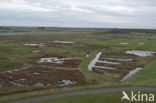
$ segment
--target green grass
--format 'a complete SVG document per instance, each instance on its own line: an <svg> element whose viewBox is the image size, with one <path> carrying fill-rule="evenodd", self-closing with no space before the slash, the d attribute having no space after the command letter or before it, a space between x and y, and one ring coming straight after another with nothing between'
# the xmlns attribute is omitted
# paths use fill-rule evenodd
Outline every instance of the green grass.
<svg viewBox="0 0 156 103"><path fill-rule="evenodd" d="M22 67L22 63L25 63L29 61L30 60L29 58L34 56L36 55L31 52L38 49L39 48L31 47L33 48L27 47L22 45L22 43L18 43L18 42L16 43L1 43L0 46L0 71L10 70L12 69L16 69Z"/></svg>
<svg viewBox="0 0 156 103"><path fill-rule="evenodd" d="M156 46L155 43L156 45L156 40L145 40L131 39L114 39L116 40L111 40L97 41L87 41L85 42L86 44L95 45L111 46L113 50L114 49L117 49L115 50L120 49L118 50L122 49L120 50L125 49L136 49L151 50L156 50ZM145 43L144 45L140 45L137 43ZM130 43L128 44L119 44L123 42L124 43Z"/></svg>
<svg viewBox="0 0 156 103"><path fill-rule="evenodd" d="M23 67L23 64L28 63L36 63L37 59L39 59L39 57L48 56L58 55L68 57L81 57L79 58L75 58L82 60L82 61L78 68L83 74L85 78L86 82L85 86L91 85L95 86L101 84L106 85L110 83L111 84L107 86L111 86L117 83L120 85L119 79L122 74L118 73L117 74L106 72L103 73L105 74L100 74L89 71L88 70L88 65L93 58L94 58L98 51L102 51L104 53L102 54L109 53L116 53L125 52L125 50L132 49L136 49L149 50L156 51L156 41L154 35L155 34L150 35L146 35L146 33L141 33L119 34L114 34L116 33L111 34L104 30L101 31L97 30L54 30L54 33L49 34L29 35L12 35L0 36L0 72L8 70L15 69ZM149 64L144 67L144 69L137 73L127 81L133 84L139 83L138 84L138 85L146 83L156 83L156 60ZM53 40L74 41L77 43L71 45L55 44L51 41L55 41ZM34 47L24 46L25 43L45 43L46 47ZM20 31L26 31L22 28L18 30L14 29L9 31L9 32ZM110 56L108 57L119 58L129 58L128 56L126 57L114 56ZM43 30L31 29L25 30L27 31L41 31ZM36 50L41 50L41 52L37 53L31 53ZM127 45L119 44L122 42L130 43ZM140 45L137 43L145 43L145 45ZM88 58L85 57L86 54L90 54ZM8 89L3 91L8 93ZM10 89L14 91L15 87ZM107 56L103 55L102 58ZM111 66L107 64L106 64L106 66ZM56 33L58 31L61 33ZM117 94L113 93L115 94L113 95L119 95ZM149 39L149 38L153 38L154 39ZM119 67L122 65L118 65ZM99 102L101 101L97 101L95 102ZM92 102L93 100L89 101Z"/></svg>
<svg viewBox="0 0 156 103"><path fill-rule="evenodd" d="M0 43L0 71L10 70L12 69L16 69L23 66L21 65L24 63L25 63L33 61L31 58L34 57L48 55L46 54L51 55L56 54L65 56L70 57L84 57L86 55L85 51L83 51L76 49L74 49L72 48L76 46L64 46L46 47L48 46L42 47L34 47L24 46L25 43L28 43L26 42L10 42L8 43ZM36 50L42 50L42 53L31 53ZM32 42L32 43L36 43L34 42L36 41Z"/></svg>
<svg viewBox="0 0 156 103"><path fill-rule="evenodd" d="M78 69L83 73L87 82L92 84L95 83L102 83L106 81L109 82L115 82L111 78L120 76L118 75L120 74L114 75L111 73L104 73L107 75L103 75L88 71L88 66L89 62L93 59L98 51L102 51L104 55L104 53L118 52L123 52L128 49L136 49L151 50L156 51L156 40L148 40L148 38L153 36L148 35L146 36L142 39L138 38L134 33L134 35L126 34L108 34L107 31L103 30L102 31L94 30L83 31L79 30L75 31L76 30L65 30L66 32L58 34L57 33L52 34L34 35L12 35L0 36L0 71L3 71L12 69L16 69L22 67L22 64L27 63L34 63L37 61L36 59L40 57L48 55L48 56L55 55L59 55L67 57L80 57L81 60L83 60ZM73 41L77 42L76 43L72 45L62 45L53 44L54 39L55 40ZM46 47L32 47L24 46L25 43L45 43ZM43 52L37 53L31 53L36 50L40 50ZM119 44L122 42L130 43L127 45ZM91 55L87 58L85 58L86 53L87 54ZM145 45L140 45L137 43L145 43ZM118 57L116 56L116 58L129 58L127 57ZM148 75L146 73L146 79ZM153 81L152 77L150 81ZM111 66L107 64L106 66ZM142 37L140 33L140 37ZM34 57L35 59L31 59ZM155 66L154 64L152 67ZM130 39L125 39L128 38Z"/></svg>
<svg viewBox="0 0 156 103"><path fill-rule="evenodd" d="M155 36L156 34L154 33L129 33L129 35L134 36L148 36L146 35L151 36Z"/></svg>
<svg viewBox="0 0 156 103"><path fill-rule="evenodd" d="M122 95L122 93L120 92L115 92L111 93L106 93L92 94L80 96L75 96L63 98L55 99L48 100L39 102L37 103L144 103L142 102L130 102L126 100L121 101ZM149 94L153 93L151 94L156 94L155 92L140 92L143 93L147 93ZM153 102L147 102L150 103L155 103ZM130 94L130 92L126 92L129 94ZM137 93L136 91L135 93Z"/></svg>
<svg viewBox="0 0 156 103"><path fill-rule="evenodd" d="M107 77L104 75L99 74L92 72L88 70L88 65L93 58L94 58L98 51L94 50L96 51L94 51L88 55L90 55L88 58L84 58L83 62L80 64L79 68L80 70L83 74L88 84L89 83L90 84L103 83L104 81L108 81L113 82L113 80L111 78Z"/></svg>
<svg viewBox="0 0 156 103"><path fill-rule="evenodd" d="M137 83L137 84L142 83L142 84L147 83L153 83L151 82L155 83L156 81L156 60L155 60L150 63L144 66L143 69L138 72L133 76L126 81Z"/></svg>
<svg viewBox="0 0 156 103"><path fill-rule="evenodd" d="M78 57L79 56L80 57L85 56L86 53L83 51L78 50L74 49L70 46L61 46L59 47L48 47L44 48L44 53L49 54L56 54L69 56L74 57Z"/></svg>

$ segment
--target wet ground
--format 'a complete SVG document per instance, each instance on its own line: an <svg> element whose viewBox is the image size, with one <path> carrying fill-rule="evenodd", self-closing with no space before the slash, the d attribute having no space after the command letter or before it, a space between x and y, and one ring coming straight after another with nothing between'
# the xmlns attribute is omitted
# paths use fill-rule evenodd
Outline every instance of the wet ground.
<svg viewBox="0 0 156 103"><path fill-rule="evenodd" d="M24 64L22 68L15 69L1 72L0 75L0 89L15 88L15 87L31 89L32 88L42 88L53 87L60 86L58 87L66 86L70 85L83 84L86 82L85 78L83 74L78 68L82 61L83 60L79 58L88 58L90 54L86 53L87 54L82 57L69 57L61 55L45 55L31 58L32 61L27 64ZM90 72L94 72L98 74L102 75L115 81L124 81L126 80L137 72L143 68L138 66L139 65L143 65L148 63L155 58L155 52L150 51L132 50L128 50L128 51L117 53L108 53L98 52L94 58L90 62L88 66L89 73ZM30 44L28 45L24 45L27 46L39 46L39 44ZM41 52L41 50L37 50L35 53ZM1 94L6 94L3 92L1 92Z"/></svg>
<svg viewBox="0 0 156 103"><path fill-rule="evenodd" d="M35 34L45 34L43 35L32 35L36 32L30 32L31 33L23 32L22 33L12 32L4 33L5 36L0 36L0 94L10 93L14 92L23 91L27 89L33 90L37 88L48 88L59 87L74 85L76 86L83 83L87 84L96 83L110 82L114 82L121 83L120 81L126 80L131 76L137 72L138 72L138 68L142 67L152 61L156 58L155 53L151 51L156 51L155 47L155 40L150 36L146 36L142 37L128 35L128 34L124 36L119 34L99 35L94 32L80 32L76 34L72 32L63 32L67 34L63 34L61 31L57 32L52 32L40 32ZM95 73L98 78L94 77ZM32 34L30 35L23 35L25 34ZM96 51L97 55L94 54Z"/></svg>
<svg viewBox="0 0 156 103"><path fill-rule="evenodd" d="M1 89L6 88L8 88L13 87L11 88L18 87L28 88L46 87L50 87L63 86L75 84L80 84L85 83L85 79L82 74L79 70L71 70L55 69L36 67L32 67L34 68L25 69L21 69L17 71L16 71L1 73L0 74Z"/></svg>
<svg viewBox="0 0 156 103"><path fill-rule="evenodd" d="M31 58L36 62L31 62L31 64L25 64L23 68L20 68L11 70L0 72L0 90L2 89L13 88L17 87L30 89L33 88L41 88L50 87L65 86L77 84L83 84L85 83L85 79L82 73L77 69L72 69L74 68L78 68L78 67L81 62L80 60L73 57L74 58L63 57L65 56L53 55L48 55L44 56L35 58ZM6 94L1 91L0 94Z"/></svg>
<svg viewBox="0 0 156 103"><path fill-rule="evenodd" d="M99 52L95 57L90 63L88 66L88 70L95 72L102 75L107 75L108 73L112 75L116 74L119 76L117 77L112 77L112 79L121 81L125 81L126 80L130 77L137 72L143 68L138 66L138 65L143 66L143 64L146 64L148 63L153 59L151 58L155 58L155 54L156 52L149 51L135 50L130 50L123 53L105 53ZM140 62L143 61L145 62Z"/></svg>

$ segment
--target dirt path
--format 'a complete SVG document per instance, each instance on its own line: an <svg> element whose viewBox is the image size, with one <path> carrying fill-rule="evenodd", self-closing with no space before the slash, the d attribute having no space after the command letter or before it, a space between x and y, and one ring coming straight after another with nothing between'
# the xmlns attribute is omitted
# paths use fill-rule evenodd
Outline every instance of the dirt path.
<svg viewBox="0 0 156 103"><path fill-rule="evenodd" d="M74 96L79 95L93 94L98 93L102 93L115 92L119 92L124 90L125 91L152 91L156 92L156 88L144 87L121 87L123 88L119 87L121 88L110 88L94 89L81 91L77 91L65 93L52 95L44 96L37 97L26 99L13 102L10 103L31 103L38 102L44 100L59 98Z"/></svg>

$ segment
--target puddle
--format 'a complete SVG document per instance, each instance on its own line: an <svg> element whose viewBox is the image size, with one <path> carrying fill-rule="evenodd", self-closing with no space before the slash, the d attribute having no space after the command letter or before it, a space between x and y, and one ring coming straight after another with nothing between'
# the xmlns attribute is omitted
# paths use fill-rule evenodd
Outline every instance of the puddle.
<svg viewBox="0 0 156 103"><path fill-rule="evenodd" d="M106 69L113 70L118 70L116 69L111 67L99 66L94 66L94 67L102 69Z"/></svg>
<svg viewBox="0 0 156 103"><path fill-rule="evenodd" d="M37 51L33 51L33 53L37 53L42 51L40 50L35 50Z"/></svg>
<svg viewBox="0 0 156 103"><path fill-rule="evenodd" d="M111 60L124 61L132 61L134 59L123 59L111 58L105 58L103 59Z"/></svg>
<svg viewBox="0 0 156 103"><path fill-rule="evenodd" d="M144 57L149 56L154 56L152 55L156 53L156 52L148 51L136 50L130 50L125 52L127 53L125 54L134 54L135 55Z"/></svg>
<svg viewBox="0 0 156 103"><path fill-rule="evenodd" d="M137 43L140 45L144 45L146 43Z"/></svg>
<svg viewBox="0 0 156 103"><path fill-rule="evenodd" d="M10 73L11 73L24 69L22 68L18 69L9 70L2 73L7 73L5 72Z"/></svg>
<svg viewBox="0 0 156 103"><path fill-rule="evenodd" d="M10 83L10 84L21 87L26 86L24 85L19 83L13 82L12 81L8 83Z"/></svg>
<svg viewBox="0 0 156 103"><path fill-rule="evenodd" d="M45 44L44 43L40 43L40 44L37 45L39 46L45 46Z"/></svg>
<svg viewBox="0 0 156 103"><path fill-rule="evenodd" d="M0 88L2 88L2 85L0 83Z"/></svg>
<svg viewBox="0 0 156 103"><path fill-rule="evenodd" d="M35 72L32 73L35 75L39 75L41 73Z"/></svg>
<svg viewBox="0 0 156 103"><path fill-rule="evenodd" d="M90 70L90 72L95 65L99 58L102 53L103 52L99 52L99 54L98 52L94 59L90 62L88 66L88 70Z"/></svg>
<svg viewBox="0 0 156 103"><path fill-rule="evenodd" d="M141 67L137 67L137 68L131 71L125 76L120 80L123 81L124 81L130 77L137 72L142 69Z"/></svg>
<svg viewBox="0 0 156 103"><path fill-rule="evenodd" d="M122 63L108 61L106 60L102 61L96 61L100 63L101 63L114 64L120 64Z"/></svg>
<svg viewBox="0 0 156 103"><path fill-rule="evenodd" d="M75 84L78 82L74 81L73 82L70 80L62 80L58 86L63 86Z"/></svg>
<svg viewBox="0 0 156 103"><path fill-rule="evenodd" d="M41 44L23 44L26 46L45 46L45 44L43 43L39 43Z"/></svg>
<svg viewBox="0 0 156 103"><path fill-rule="evenodd" d="M88 54L84 57L89 57L89 54Z"/></svg>
<svg viewBox="0 0 156 103"><path fill-rule="evenodd" d="M46 62L51 63L61 64L65 62L63 61L59 61L58 58L41 58L39 62L40 63Z"/></svg>
<svg viewBox="0 0 156 103"><path fill-rule="evenodd" d="M27 79L22 78L18 80L22 81L25 81Z"/></svg>
<svg viewBox="0 0 156 103"><path fill-rule="evenodd" d="M38 46L38 44L23 44L26 46Z"/></svg>
<svg viewBox="0 0 156 103"><path fill-rule="evenodd" d="M44 84L39 82L34 85L40 87L46 87L51 85L49 84Z"/></svg>
<svg viewBox="0 0 156 103"><path fill-rule="evenodd" d="M4 71L8 73L12 73L16 71L22 70L24 68L19 68L21 69L15 69L6 71Z"/></svg>
<svg viewBox="0 0 156 103"><path fill-rule="evenodd" d="M42 63L46 62L51 63L61 64L64 63L65 60L71 60L73 58L63 58L59 59L56 57L51 57L47 58L40 58L40 61L39 59L38 63Z"/></svg>
<svg viewBox="0 0 156 103"><path fill-rule="evenodd" d="M123 44L126 45L130 43L128 43L122 42L119 44Z"/></svg>
<svg viewBox="0 0 156 103"><path fill-rule="evenodd" d="M74 44L76 42L68 41L62 41L56 40L52 42L58 43L69 44Z"/></svg>
<svg viewBox="0 0 156 103"><path fill-rule="evenodd" d="M25 65L27 66L22 68L10 70L2 72L3 73L11 73L21 70L28 69L33 66L31 65Z"/></svg>
<svg viewBox="0 0 156 103"><path fill-rule="evenodd" d="M12 78L14 77L10 76L8 77Z"/></svg>

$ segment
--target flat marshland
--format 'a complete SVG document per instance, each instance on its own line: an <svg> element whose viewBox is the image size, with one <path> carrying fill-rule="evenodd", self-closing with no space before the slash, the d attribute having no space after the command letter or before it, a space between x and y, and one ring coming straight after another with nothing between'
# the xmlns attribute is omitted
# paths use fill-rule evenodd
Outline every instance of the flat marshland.
<svg viewBox="0 0 156 103"><path fill-rule="evenodd" d="M117 31L113 32L110 30L84 29L61 29L29 28L15 28L7 30L1 30L0 33L0 95L6 95L16 93L25 92L29 92L37 90L56 88L73 87L85 86L96 85L105 85L108 87L116 84L119 86L127 85L125 86L156 86L156 33L142 32L137 31L121 32ZM90 64L92 60L96 57L100 51L100 55L96 59L93 64ZM91 66L89 71L88 67L89 63Z"/></svg>

